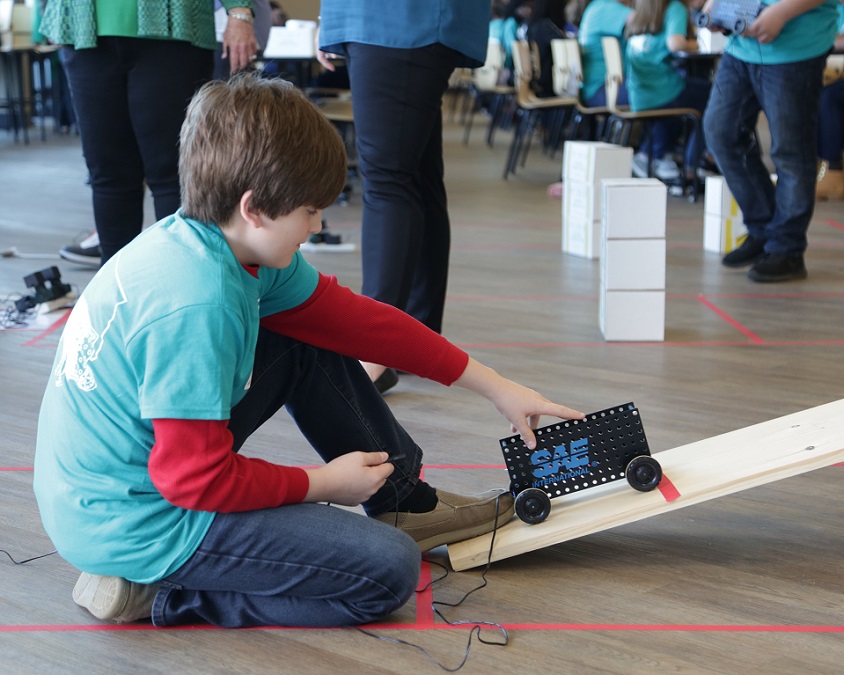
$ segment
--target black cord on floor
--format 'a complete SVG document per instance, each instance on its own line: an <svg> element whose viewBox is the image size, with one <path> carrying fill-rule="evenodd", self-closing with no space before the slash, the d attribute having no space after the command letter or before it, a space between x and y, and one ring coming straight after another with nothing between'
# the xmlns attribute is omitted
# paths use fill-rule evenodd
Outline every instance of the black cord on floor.
<svg viewBox="0 0 844 675"><path fill-rule="evenodd" d="M455 672L461 669L467 662L470 652L473 638L476 634L478 641L484 644L495 646L506 646L509 642L509 634L502 625L494 622L465 620L450 621L436 606L451 607L458 607L472 594L488 586L487 574L490 568L493 548L498 527L498 519L501 495L496 498L496 515L486 564L481 576L482 583L464 594L456 603L448 603L440 601L432 601L432 608L435 614L448 624L452 626L472 625L463 657L460 663L455 667L449 668L435 658L420 645L400 639L379 635L358 627L354 628L365 635L382 641L410 647L417 650L433 663L446 672ZM423 592L448 577L448 568L440 563L428 560L427 562L440 566L445 570L445 574L433 580L420 589L417 589L417 593ZM481 631L483 627L494 627L500 634L500 640L494 640L484 639Z"/></svg>
<svg viewBox="0 0 844 675"><path fill-rule="evenodd" d="M6 554L9 559L16 565L20 565L28 563L35 560L53 555L57 553L57 550L50 551L50 552L19 561L15 560L9 552L0 548L0 553Z"/></svg>

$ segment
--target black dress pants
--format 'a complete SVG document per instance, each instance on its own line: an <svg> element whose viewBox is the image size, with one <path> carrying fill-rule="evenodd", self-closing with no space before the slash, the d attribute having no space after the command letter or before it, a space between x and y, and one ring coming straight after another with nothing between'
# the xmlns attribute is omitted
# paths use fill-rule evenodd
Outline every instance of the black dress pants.
<svg viewBox="0 0 844 675"><path fill-rule="evenodd" d="M348 43L346 50L351 87L359 163L363 184L363 213L362 232L363 294L402 309L435 331L441 332L449 264L450 232L442 154L442 97L448 86L448 80L460 57L459 53L441 44L434 44L419 48L403 49Z"/></svg>

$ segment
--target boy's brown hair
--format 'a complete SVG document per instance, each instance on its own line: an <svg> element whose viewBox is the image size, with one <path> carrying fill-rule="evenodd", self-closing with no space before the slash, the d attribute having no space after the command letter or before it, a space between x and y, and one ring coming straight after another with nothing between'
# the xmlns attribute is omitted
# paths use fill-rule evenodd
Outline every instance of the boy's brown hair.
<svg viewBox="0 0 844 675"><path fill-rule="evenodd" d="M346 157L343 142L334 127L298 89L288 82L277 79L263 79L253 75L240 75L227 81L215 80L201 87L189 105L180 136L180 159L179 166L183 215L206 223L225 224L233 215L243 194L249 190L253 191L252 206L271 219L286 215L303 206L321 209L333 203L343 189L346 177Z"/></svg>

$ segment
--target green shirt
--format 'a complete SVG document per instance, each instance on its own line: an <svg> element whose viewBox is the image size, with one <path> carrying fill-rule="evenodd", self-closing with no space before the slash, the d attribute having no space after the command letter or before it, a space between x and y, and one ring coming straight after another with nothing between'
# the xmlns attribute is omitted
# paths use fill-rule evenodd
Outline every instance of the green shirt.
<svg viewBox="0 0 844 675"><path fill-rule="evenodd" d="M603 37L610 36L622 40L626 20L633 10L615 0L592 0L587 6L583 14L578 32L578 40L581 50L583 74L582 96L584 100L588 100L594 96L605 83L606 71L601 42Z"/></svg>
<svg viewBox="0 0 844 675"><path fill-rule="evenodd" d="M78 49L92 48L96 46L98 36L138 37L156 39L172 39L186 41L195 46L212 50L216 49L213 0L50 0L45 11L41 26L41 32L57 44L71 45ZM237 7L253 8L253 0L222 0L226 9Z"/></svg>

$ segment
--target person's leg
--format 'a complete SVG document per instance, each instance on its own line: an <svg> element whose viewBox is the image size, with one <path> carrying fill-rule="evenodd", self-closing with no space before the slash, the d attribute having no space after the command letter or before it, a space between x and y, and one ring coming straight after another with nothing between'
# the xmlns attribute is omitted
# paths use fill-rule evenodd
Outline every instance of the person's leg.
<svg viewBox="0 0 844 675"><path fill-rule="evenodd" d="M757 243L753 251L746 252L755 254L739 264L750 262L760 253L766 237L766 227L775 210L775 192L769 173L762 160L760 150L755 137L755 129L760 107L749 72L752 66L725 54L722 58L705 112L703 122L705 136L721 172L740 208L749 234L748 241Z"/></svg>
<svg viewBox="0 0 844 675"><path fill-rule="evenodd" d="M818 150L818 157L827 162L830 168L838 170L842 169L842 152L844 152L844 80L840 80L823 88L820 96L819 107Z"/></svg>
<svg viewBox="0 0 844 675"><path fill-rule="evenodd" d="M92 190L93 211L104 262L126 242L141 231L143 216L144 179L142 162L131 124L127 87L127 77L122 48L125 38L99 38L97 48L78 50L68 47L62 48L62 60L68 80Z"/></svg>
<svg viewBox="0 0 844 675"><path fill-rule="evenodd" d="M697 78L687 78L684 89L673 102L665 107L690 108L700 111L702 116L710 96L711 86L710 81ZM687 177L692 176L700 164L701 158L706 145L702 125L699 129L691 129L685 145L685 163Z"/></svg>
<svg viewBox="0 0 844 675"><path fill-rule="evenodd" d="M309 442L326 462L351 451L387 452L395 468L384 487L361 505L367 514L410 533L422 550L480 535L507 521L513 514L512 494L494 491L471 497L450 494L433 488L420 479L422 452L396 419L357 361L262 329L259 336L250 390L232 410L229 427L234 437L234 449L239 451L248 436L284 405Z"/></svg>
<svg viewBox="0 0 844 675"><path fill-rule="evenodd" d="M180 207L180 189L178 173L178 140L186 109L196 90L212 77L214 64L213 51L193 46L184 41L166 40L134 40L131 67L128 72L128 98L132 126L143 161L144 176L152 194L156 219L161 219L175 212ZM162 78L166 75L167 86L162 88Z"/></svg>
<svg viewBox="0 0 844 675"><path fill-rule="evenodd" d="M305 437L324 461L328 462L341 455L353 451L386 452L392 456L403 455L401 459L393 461L396 468L387 485L363 505L370 515L377 515L395 508L396 504L409 495L418 481L423 453L399 422L356 360L308 345L265 329L260 329L250 389L230 413L229 428L234 437L234 450L238 451L253 432L285 406Z"/></svg>
<svg viewBox="0 0 844 675"><path fill-rule="evenodd" d="M772 140L771 155L777 174L775 209L765 228L765 253L780 256L801 257L807 246L807 232L814 208L817 165L816 151L818 107L825 56L788 64L766 65L754 70L755 88L759 92L761 105L767 117Z"/></svg>
<svg viewBox="0 0 844 675"><path fill-rule="evenodd" d="M356 513L320 504L299 504L258 511L218 515L197 551L180 569L163 580L163 588L156 595L152 609L153 624L161 626L206 622L225 627L273 625L326 627L362 624L381 619L402 606L412 595L419 578L420 554L415 542L402 531Z"/></svg>
<svg viewBox="0 0 844 675"><path fill-rule="evenodd" d="M423 245L427 213L420 173L430 143L440 127L441 97L457 58L456 53L437 44L417 49L395 49L352 43L347 45L348 57L347 62L351 83L359 163L363 184L362 258L363 266L363 294L406 310Z"/></svg>
<svg viewBox="0 0 844 675"><path fill-rule="evenodd" d="M420 253L409 295L406 312L436 332L441 333L447 285L451 239L446 190L444 183L444 167L442 147L442 115L440 111L420 162L419 180L424 210L424 224Z"/></svg>

